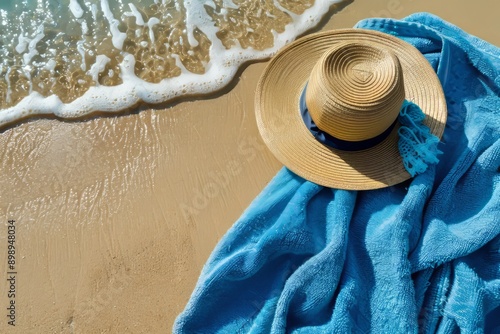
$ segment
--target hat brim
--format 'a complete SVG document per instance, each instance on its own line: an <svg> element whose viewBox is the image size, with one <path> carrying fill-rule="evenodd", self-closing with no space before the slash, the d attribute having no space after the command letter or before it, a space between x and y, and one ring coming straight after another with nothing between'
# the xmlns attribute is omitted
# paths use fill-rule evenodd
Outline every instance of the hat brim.
<svg viewBox="0 0 500 334"><path fill-rule="evenodd" d="M406 99L415 103L420 107L426 116L424 123L434 135L441 139L446 122L447 114L445 97L439 80L431 65L415 47L393 36L376 31L361 29L342 29L308 35L290 44L280 51L268 64L258 84L256 92L256 116L258 128L265 143L277 159L296 174L310 181L326 187L354 190L364 190L382 188L403 182L411 177L405 169L398 148L398 125L384 141L371 148L359 151L343 151L329 147L316 140L305 125L299 111L300 96L313 67L321 56L336 43L348 41L367 42L378 44L382 48L388 48L397 56L402 66Z"/></svg>

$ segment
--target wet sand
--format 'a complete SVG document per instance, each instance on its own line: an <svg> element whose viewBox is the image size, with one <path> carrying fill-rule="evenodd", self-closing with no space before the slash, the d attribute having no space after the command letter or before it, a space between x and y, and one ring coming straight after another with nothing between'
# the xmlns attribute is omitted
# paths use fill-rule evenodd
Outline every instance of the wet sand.
<svg viewBox="0 0 500 334"><path fill-rule="evenodd" d="M126 116L98 118L80 122L65 122L57 120L35 120L0 132L0 296L0 333L168 333L176 316L185 306L203 265L216 243L281 167L262 143L255 124L253 102L255 87L266 63L258 63L246 67L228 90L216 97L177 103L172 107L148 109ZM373 16L388 16L400 18L418 11L431 12L496 45L500 45L499 24L496 18L500 4L492 1L355 0L323 23L322 29L351 27L359 20ZM8 326L7 238L9 219L15 220L16 265L16 327Z"/></svg>

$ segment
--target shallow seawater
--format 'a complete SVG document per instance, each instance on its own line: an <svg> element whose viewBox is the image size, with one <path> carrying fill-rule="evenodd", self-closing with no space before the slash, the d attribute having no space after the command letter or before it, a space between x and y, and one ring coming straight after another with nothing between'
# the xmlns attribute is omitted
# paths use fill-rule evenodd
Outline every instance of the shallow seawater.
<svg viewBox="0 0 500 334"><path fill-rule="evenodd" d="M336 0L215 0L209 1L183 0L0 0L0 126L31 115L52 114L65 118L80 117L95 111L112 112L128 109L141 101L149 103L164 102L181 95L209 93L221 88L229 82L243 62L268 57L303 32L316 24Z"/></svg>

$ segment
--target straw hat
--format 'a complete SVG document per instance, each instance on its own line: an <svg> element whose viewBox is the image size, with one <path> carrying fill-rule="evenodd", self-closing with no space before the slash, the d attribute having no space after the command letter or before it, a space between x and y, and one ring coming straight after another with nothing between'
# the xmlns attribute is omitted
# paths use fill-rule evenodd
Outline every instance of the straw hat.
<svg viewBox="0 0 500 334"><path fill-rule="evenodd" d="M424 123L436 137L441 138L445 126L447 113L445 98L439 81L432 67L419 51L411 45L393 36L376 31L361 29L343 29L312 34L297 40L280 51L268 64L258 84L256 98L256 115L258 127L265 143L276 157L288 168L305 179L327 187L356 190L376 189L393 185L409 179L410 175L405 169L398 148L398 113L405 99L418 105L426 116ZM306 125L303 117L304 105L318 129L342 143L361 145L353 150L334 148L317 140Z"/></svg>

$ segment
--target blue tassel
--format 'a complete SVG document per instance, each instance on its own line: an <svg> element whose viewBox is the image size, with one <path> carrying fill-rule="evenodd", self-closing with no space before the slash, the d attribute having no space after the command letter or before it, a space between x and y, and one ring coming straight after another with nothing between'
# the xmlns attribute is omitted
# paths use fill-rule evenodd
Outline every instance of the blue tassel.
<svg viewBox="0 0 500 334"><path fill-rule="evenodd" d="M430 164L435 164L439 162L438 155L442 153L437 147L439 139L431 133L428 127L424 125L425 115L417 105L408 101L404 101L398 119L401 125L398 131L399 137L398 146L405 168L412 177L418 174L425 172Z"/></svg>

